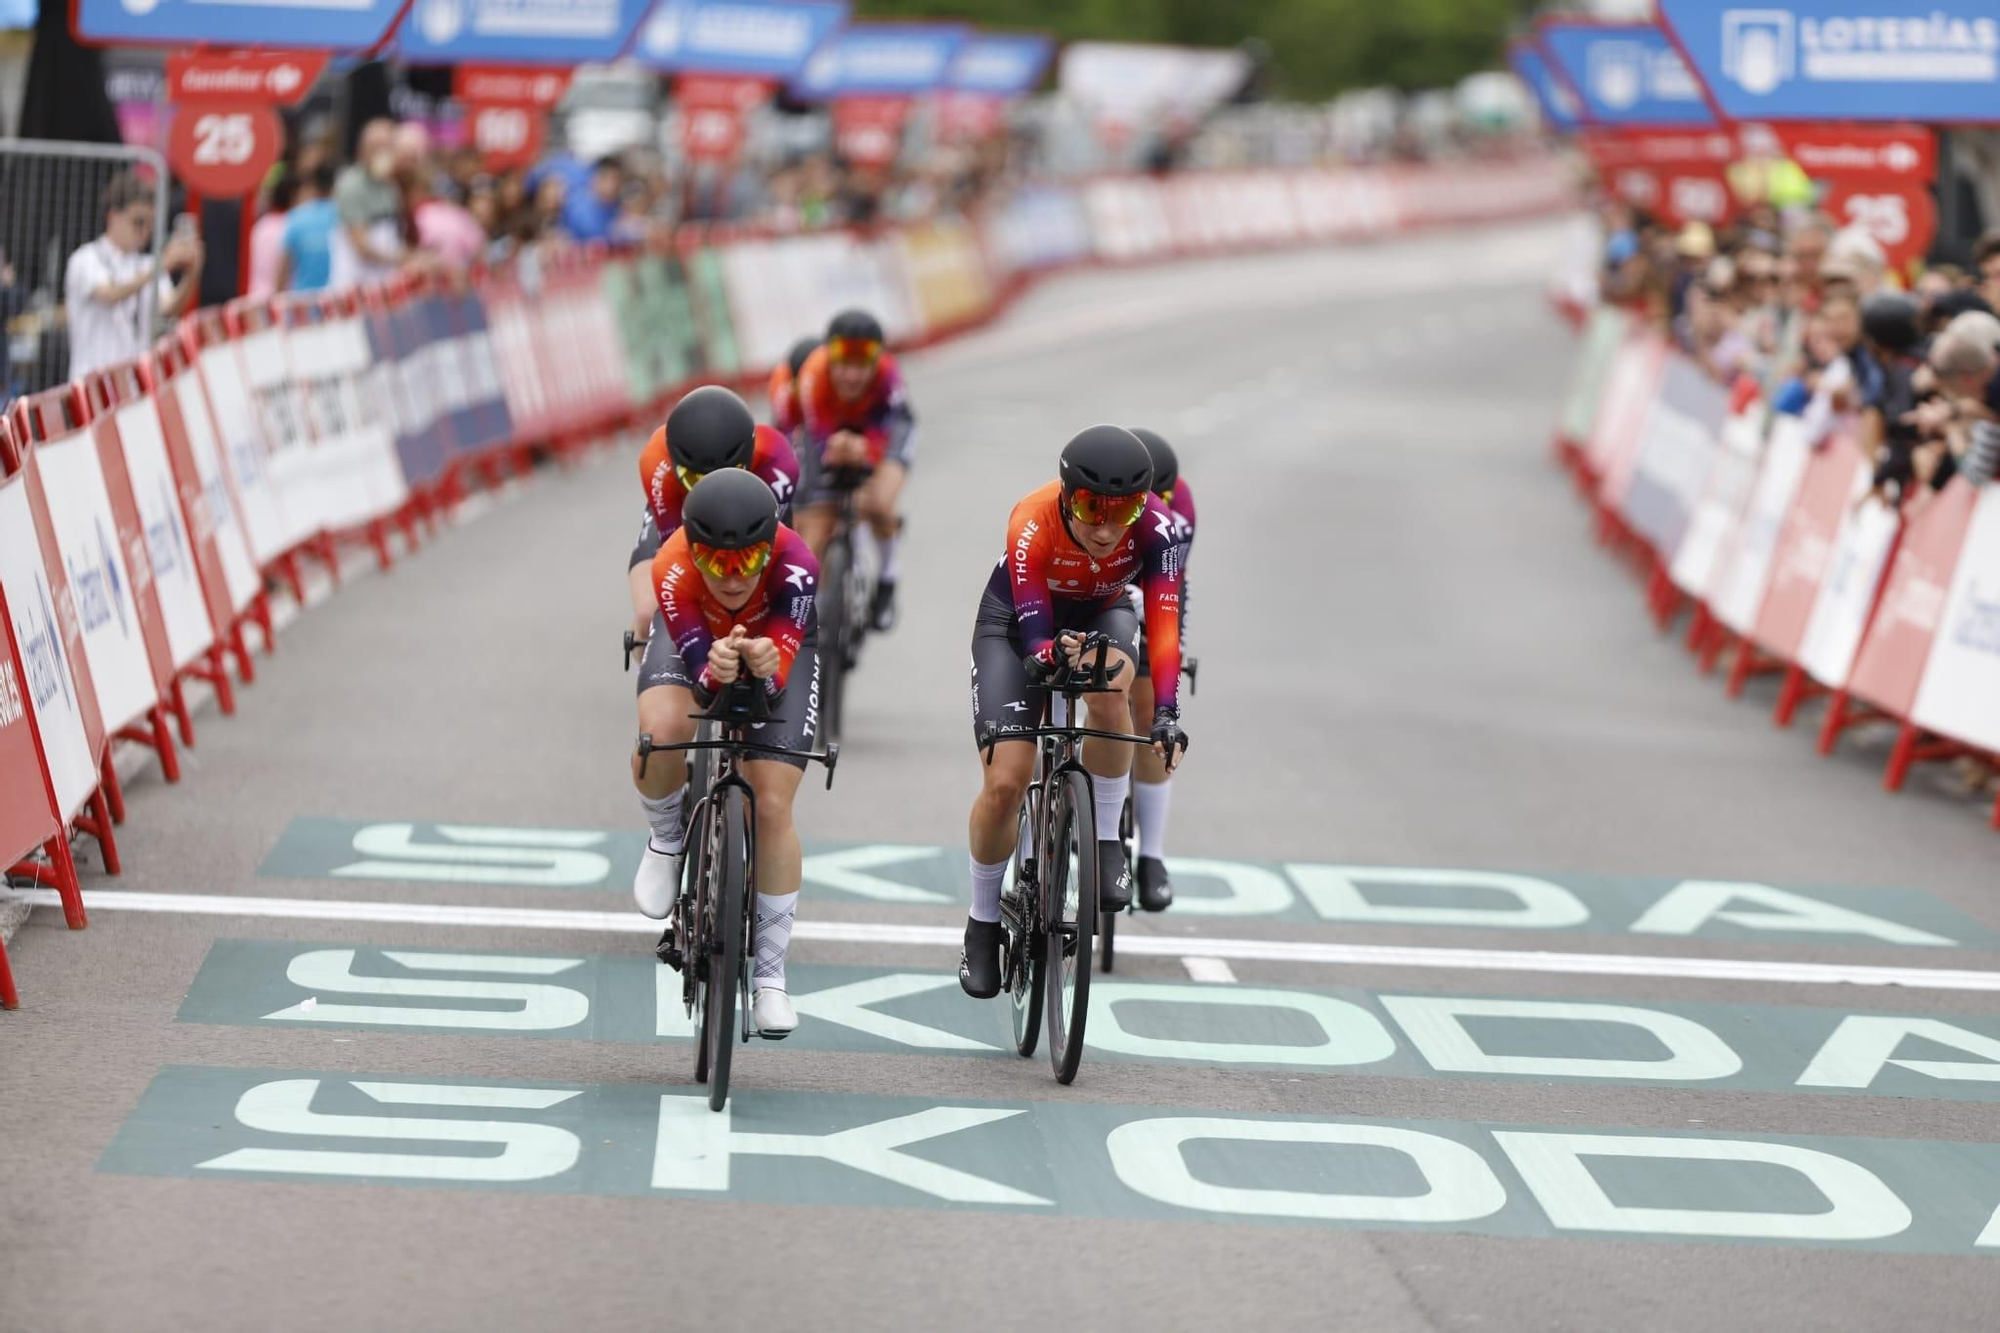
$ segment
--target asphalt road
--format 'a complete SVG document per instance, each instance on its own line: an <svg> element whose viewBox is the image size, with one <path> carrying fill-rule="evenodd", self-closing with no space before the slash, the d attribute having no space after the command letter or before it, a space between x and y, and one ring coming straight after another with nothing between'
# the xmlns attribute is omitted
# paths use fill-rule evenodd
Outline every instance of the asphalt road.
<svg viewBox="0 0 2000 1333"><path fill-rule="evenodd" d="M1883 796L1878 738L1827 761L1767 724L1769 695L1732 704L1647 624L1630 577L1599 556L1546 448L1572 345L1539 296L1560 249L1553 224L1378 245L1069 277L1039 288L989 331L909 359L923 437L911 488L904 623L863 662L836 789L802 791L797 814L813 857L793 961L805 1024L791 1042L741 1047L727 1120L692 1103L691 1061L624 890L641 823L626 777L632 679L613 672L635 488L628 451L536 479L389 575L361 579L291 627L235 719L205 718L181 788L135 782L119 881L89 870L90 930L39 907L9 945L27 1004L0 1019L0 1329L931 1327L1497 1329L1972 1328L1988 1321L2000 1283L1978 1244L2000 1202L2000 932L1993 838L1970 805L1933 789ZM1153 425L1175 441L1199 500L1190 759L1174 796L1183 907L1124 927L1120 970L1092 1010L1093 1049L1074 1087L1004 1051L1006 1014L956 993L965 811L978 782L965 696L967 630L1013 500L1049 476L1062 439L1104 419Z"/></svg>

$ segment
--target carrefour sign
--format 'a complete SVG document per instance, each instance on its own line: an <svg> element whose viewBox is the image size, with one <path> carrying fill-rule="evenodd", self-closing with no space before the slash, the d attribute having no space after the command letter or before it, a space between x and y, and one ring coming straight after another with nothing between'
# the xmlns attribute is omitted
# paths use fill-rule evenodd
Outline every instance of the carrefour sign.
<svg viewBox="0 0 2000 1333"><path fill-rule="evenodd" d="M1911 119L1930 122L2000 122L2000 11L1989 1L1960 0L1950 5L1889 0L1801 0L1782 7L1733 5L1712 0L1659 0L1659 13L1694 63L1698 75L1728 116L1769 120L1858 120Z"/></svg>
<svg viewBox="0 0 2000 1333"><path fill-rule="evenodd" d="M1580 97L1587 118L1598 125L1620 127L1683 127L1712 125L1714 120L1696 78L1660 29L1647 23L1611 24L1571 21L1546 22L1539 31L1542 48L1559 74Z"/></svg>

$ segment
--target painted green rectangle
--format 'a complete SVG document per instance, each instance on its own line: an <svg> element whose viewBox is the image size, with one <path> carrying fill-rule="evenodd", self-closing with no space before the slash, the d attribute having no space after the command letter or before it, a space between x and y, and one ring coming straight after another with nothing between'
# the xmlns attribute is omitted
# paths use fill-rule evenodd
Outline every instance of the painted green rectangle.
<svg viewBox="0 0 2000 1333"><path fill-rule="evenodd" d="M628 1083L594 1085L173 1066L156 1076L97 1164L102 1173L221 1180L362 1183L850 1207L941 1208L1018 1214L1471 1233L1513 1237L1715 1241L1966 1255L2000 1243L1992 1218L2000 1197L2000 1147L1992 1144L1478 1124L1117 1106L740 1090L721 1114L710 1112L698 1087Z"/></svg>
<svg viewBox="0 0 2000 1333"><path fill-rule="evenodd" d="M1916 889L1770 885L1762 882L1347 865L1170 856L1176 887L1174 918L1290 920L1354 928L1488 929L1722 939L1748 942L2000 948L2000 934ZM301 817L292 821L259 867L259 875L594 891L623 897L647 836L641 829L589 830ZM969 873L963 847L912 844L809 841L803 875L809 899L828 893L856 901L931 907L956 914L969 899Z"/></svg>
<svg viewBox="0 0 2000 1333"><path fill-rule="evenodd" d="M2000 1016L1902 1015L1835 1007L1560 1000L1329 987L1218 985L1100 976L1093 980L1086 1036L1089 1061L1404 1077L1664 1086L1746 1092L1795 1092L2000 1102ZM683 1053L662 1057L662 1070L681 1072L692 1033L682 1002L680 977L643 954L522 954L228 939L214 943L179 1011L178 1021L224 1025L522 1036L628 1043L681 1043ZM1013 1059L1009 1005L965 998L952 972L793 964L787 977L802 1025L782 1046L757 1046L753 1059L783 1059L797 1049Z"/></svg>

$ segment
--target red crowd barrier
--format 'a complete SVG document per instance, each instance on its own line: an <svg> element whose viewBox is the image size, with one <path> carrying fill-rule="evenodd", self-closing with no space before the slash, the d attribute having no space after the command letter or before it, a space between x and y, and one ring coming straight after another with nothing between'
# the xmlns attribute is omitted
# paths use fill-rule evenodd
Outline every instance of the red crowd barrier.
<svg viewBox="0 0 2000 1333"><path fill-rule="evenodd" d="M1594 505L1600 542L1631 556L1648 575L1648 596L1664 630L1683 604L1694 608L1687 643L1706 667L1733 644L1727 692L1738 696L1752 674L1783 673L1773 721L1787 727L1807 700L1826 699L1818 749L1825 755L1857 724L1887 721L1898 728L1884 771L1884 787L1899 791L1914 763L1971 757L2000 766L2000 486L1975 491L1960 478L1938 493L1920 487L1898 510L1871 496L1873 469L1839 419L1765 414L1752 386L1738 384L1717 430L1688 431L1685 388L1676 397L1675 376L1688 383L1693 364L1613 309L1598 309L1588 316L1584 360L1563 420L1590 422L1585 438L1559 433L1556 452ZM2000 829L2000 799L1995 800L1989 822Z"/></svg>

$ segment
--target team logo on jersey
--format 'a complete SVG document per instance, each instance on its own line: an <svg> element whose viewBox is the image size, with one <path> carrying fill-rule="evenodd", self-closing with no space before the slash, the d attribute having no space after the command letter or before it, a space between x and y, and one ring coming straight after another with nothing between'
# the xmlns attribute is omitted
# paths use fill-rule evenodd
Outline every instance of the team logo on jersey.
<svg viewBox="0 0 2000 1333"><path fill-rule="evenodd" d="M804 591L810 587L811 574L807 567L787 563L785 567L791 572L785 580L786 584Z"/></svg>

